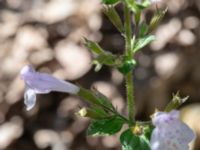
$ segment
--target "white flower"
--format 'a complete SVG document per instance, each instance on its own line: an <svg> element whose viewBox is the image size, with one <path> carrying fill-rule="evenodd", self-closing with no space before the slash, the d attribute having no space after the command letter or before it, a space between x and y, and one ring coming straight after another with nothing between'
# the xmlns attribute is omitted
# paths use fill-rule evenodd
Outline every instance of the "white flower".
<svg viewBox="0 0 200 150"><path fill-rule="evenodd" d="M152 121L155 126L155 128L152 133L150 142L151 146L151 150L188 150L189 148L188 144L193 140L195 139L195 135L193 131L184 123L179 119L179 111L176 111L174 110L168 113L164 112L159 112L155 113L155 114Z"/></svg>
<svg viewBox="0 0 200 150"><path fill-rule="evenodd" d="M79 92L79 87L71 83L61 80L58 79L50 75L49 74L36 72L32 66L28 65L23 68L22 69L20 73L21 79L25 81L26 88L25 89L24 100L25 98L24 102L27 107L27 111L28 110L32 109L35 105L36 101L36 94L48 93L52 91L66 92L67 93L75 94Z"/></svg>

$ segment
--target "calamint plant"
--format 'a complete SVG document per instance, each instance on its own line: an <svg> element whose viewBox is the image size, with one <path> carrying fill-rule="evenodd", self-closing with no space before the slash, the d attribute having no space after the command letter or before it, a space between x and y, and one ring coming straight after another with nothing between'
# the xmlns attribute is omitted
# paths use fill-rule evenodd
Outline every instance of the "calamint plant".
<svg viewBox="0 0 200 150"><path fill-rule="evenodd" d="M155 39L155 38L152 32L159 24L166 13L167 9L162 10L158 8L157 4L161 0L101 0L104 7L103 11L124 38L125 42L124 51L122 55L117 55L105 50L97 43L85 38L85 45L95 56L93 63L95 66L95 71L99 71L103 65L115 68L124 76L126 86L126 92L128 116L121 115L107 97L95 89L90 90L68 82L66 81L60 80L48 74L36 72L32 66L28 65L22 68L20 75L22 80L25 82L25 87L24 102L28 111L34 107L36 103L36 94L45 94L53 91L64 92L76 95L85 100L90 105L87 107L83 107L77 114L82 117L88 117L92 120L86 132L90 136L109 136L121 132L120 140L122 149L125 150L188 150L190 142L195 139L195 134L186 124L181 121L179 111L175 110L189 98L187 97L181 99L178 93L173 96L172 100L163 111L157 111L151 116L152 120L144 122L135 119L136 110L134 92L133 72L137 62L134 58L135 54ZM154 4L155 6L155 12L149 22L148 22L141 18L142 13ZM123 5L124 15L123 21L116 10L116 5ZM123 125L127 125L125 130L121 131Z"/></svg>

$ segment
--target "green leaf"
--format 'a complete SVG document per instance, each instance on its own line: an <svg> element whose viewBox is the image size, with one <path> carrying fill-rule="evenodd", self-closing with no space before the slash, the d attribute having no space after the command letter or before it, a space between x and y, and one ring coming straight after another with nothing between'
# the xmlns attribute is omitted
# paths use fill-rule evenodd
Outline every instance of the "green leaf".
<svg viewBox="0 0 200 150"><path fill-rule="evenodd" d="M149 139L144 135L146 134L139 135L135 135L131 129L129 129L125 131L121 134L120 139L120 141L122 145L122 150L150 150L150 148Z"/></svg>
<svg viewBox="0 0 200 150"><path fill-rule="evenodd" d="M134 53L141 49L147 45L151 42L155 40L155 36L151 35L147 35L149 36L146 36L142 38L137 39L135 43L135 45L133 49L133 51Z"/></svg>
<svg viewBox="0 0 200 150"><path fill-rule="evenodd" d="M84 37L85 42L84 40L84 45L89 49L95 54L101 54L106 52L100 47L98 43L91 41L85 38Z"/></svg>
<svg viewBox="0 0 200 150"><path fill-rule="evenodd" d="M135 0L125 0L126 3L129 8L135 13L137 13L139 10L140 12L140 10L138 6L135 2Z"/></svg>
<svg viewBox="0 0 200 150"><path fill-rule="evenodd" d="M104 119L96 120L92 122L91 123L87 131L87 135L96 136L103 136L112 135L120 131L124 123L124 121L120 118L116 116L112 116L112 117Z"/></svg>
<svg viewBox="0 0 200 150"><path fill-rule="evenodd" d="M86 47L90 49L94 54L96 54L94 61L93 59L93 64L96 65L95 68L96 73L98 71L102 68L103 65L113 66L117 66L116 65L118 59L117 56L113 54L110 52L106 51L100 47L98 43L91 41L85 38L84 37L85 42L86 43L84 43Z"/></svg>
<svg viewBox="0 0 200 150"><path fill-rule="evenodd" d="M125 56L122 62L122 65L118 67L118 69L121 73L125 75L129 73L131 71L132 71L136 64L136 61L133 59L132 58L130 59L126 57Z"/></svg>
<svg viewBox="0 0 200 150"><path fill-rule="evenodd" d="M102 116L102 119L105 118L109 117L111 115L107 113L109 112L106 112L102 107L96 106L92 106L92 108L95 112L101 116Z"/></svg>
<svg viewBox="0 0 200 150"><path fill-rule="evenodd" d="M150 27L150 32L157 28L157 27L160 23L164 17L167 12L168 8L167 8L163 10L159 10L155 12L153 17L152 18L150 22L149 29Z"/></svg>
<svg viewBox="0 0 200 150"><path fill-rule="evenodd" d="M112 4L114 4L120 1L118 0L102 0L102 3L109 5Z"/></svg>

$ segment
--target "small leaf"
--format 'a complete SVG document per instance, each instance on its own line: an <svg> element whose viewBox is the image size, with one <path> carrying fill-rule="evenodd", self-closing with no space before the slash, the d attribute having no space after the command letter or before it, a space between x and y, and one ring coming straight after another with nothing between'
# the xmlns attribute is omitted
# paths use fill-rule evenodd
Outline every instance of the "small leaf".
<svg viewBox="0 0 200 150"><path fill-rule="evenodd" d="M151 42L155 40L155 36L151 35L147 35L149 36L146 36L142 38L137 39L135 43L135 45L133 49L133 51L134 53L139 50L146 46L147 45Z"/></svg>
<svg viewBox="0 0 200 150"><path fill-rule="evenodd" d="M122 150L150 150L149 140L150 139L146 138L145 134L139 135L137 135L133 134L132 130L130 129L129 129L125 131L121 134L120 139L120 141L122 145Z"/></svg>
<svg viewBox="0 0 200 150"><path fill-rule="evenodd" d="M96 120L91 123L87 131L87 135L96 136L103 136L112 135L120 131L124 123L124 122L121 118L114 116L112 116L112 117L104 119Z"/></svg>
<svg viewBox="0 0 200 150"><path fill-rule="evenodd" d="M175 93L177 94L173 94L173 98L172 99L168 104L165 109L166 112L170 112L171 111L178 108L179 107L188 100L189 96L188 96L181 98L179 92Z"/></svg>
<svg viewBox="0 0 200 150"><path fill-rule="evenodd" d="M85 43L84 41L85 46L89 49L95 54L101 54L106 52L100 47L98 43L91 41L85 38L84 37Z"/></svg>
<svg viewBox="0 0 200 150"><path fill-rule="evenodd" d="M150 32L157 28L157 27L164 17L167 11L167 7L165 10L160 10L156 11L150 22L149 29L150 27Z"/></svg>
<svg viewBox="0 0 200 150"><path fill-rule="evenodd" d="M117 3L119 0L102 0L102 4L103 3L108 5Z"/></svg>

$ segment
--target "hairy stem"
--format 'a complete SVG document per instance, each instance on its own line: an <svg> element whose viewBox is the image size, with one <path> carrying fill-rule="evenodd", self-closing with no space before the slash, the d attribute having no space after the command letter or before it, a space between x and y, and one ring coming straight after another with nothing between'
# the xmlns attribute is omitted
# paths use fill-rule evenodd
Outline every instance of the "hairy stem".
<svg viewBox="0 0 200 150"><path fill-rule="evenodd" d="M134 96L133 89L134 91L133 80L133 73L131 70L125 77L126 86L127 98L128 111L130 126L135 122L135 107ZM131 40L132 36L131 19L131 15L130 11L126 5L124 3L124 8L125 24L125 43L126 41L125 50L126 50L125 53L128 58L132 59L132 52L131 54L132 45Z"/></svg>

